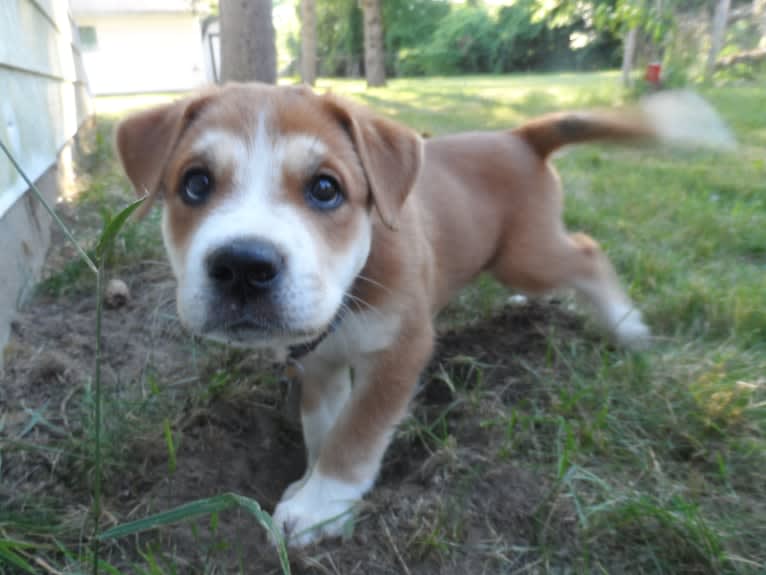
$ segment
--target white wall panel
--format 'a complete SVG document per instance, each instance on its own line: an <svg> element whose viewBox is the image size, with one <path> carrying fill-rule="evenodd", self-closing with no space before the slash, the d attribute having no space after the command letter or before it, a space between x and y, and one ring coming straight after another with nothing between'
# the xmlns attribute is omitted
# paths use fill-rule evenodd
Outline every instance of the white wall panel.
<svg viewBox="0 0 766 575"><path fill-rule="evenodd" d="M0 138L10 149L30 177L36 179L55 162L59 150L76 132L78 127L90 112L90 105L79 53L72 43L72 25L68 15L68 0L0 0L0 122ZM4 154L0 153L0 218L27 188Z"/></svg>

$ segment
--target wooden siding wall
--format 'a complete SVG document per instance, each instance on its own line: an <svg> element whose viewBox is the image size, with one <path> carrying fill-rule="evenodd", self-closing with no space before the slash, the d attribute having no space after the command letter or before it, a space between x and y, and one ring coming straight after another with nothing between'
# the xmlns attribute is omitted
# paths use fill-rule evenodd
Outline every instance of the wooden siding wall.
<svg viewBox="0 0 766 575"><path fill-rule="evenodd" d="M87 82L77 41L76 28L70 16L68 0L0 0L0 138L8 146L34 181L56 162L57 154L68 140L74 136L79 126L91 114ZM28 188L4 155L0 153L0 219Z"/></svg>

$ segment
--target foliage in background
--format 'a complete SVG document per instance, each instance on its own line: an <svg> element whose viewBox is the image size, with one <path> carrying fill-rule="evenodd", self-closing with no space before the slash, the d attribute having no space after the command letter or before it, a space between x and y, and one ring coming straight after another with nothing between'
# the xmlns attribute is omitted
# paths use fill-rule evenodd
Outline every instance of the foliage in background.
<svg viewBox="0 0 766 575"><path fill-rule="evenodd" d="M539 18L540 0L520 0L509 6L490 7L480 2L470 2L464 5L437 0L391 0L383 3L383 14L388 74L393 76L432 75L450 75L468 73L501 73L546 69L591 69L616 65L619 59L620 41L609 28L597 32L587 19L574 17L564 24ZM356 0L329 0L317 3L317 23L319 70L320 76L359 76L364 72L362 12ZM289 44L295 58L299 53L299 41L295 38Z"/></svg>
<svg viewBox="0 0 766 575"><path fill-rule="evenodd" d="M387 75L400 76L506 73L549 70L588 70L620 66L625 35L633 26L639 30L633 77L641 78L647 62L663 63L663 83L668 87L681 87L701 80L705 57L709 48L712 0L518 0L500 5L473 1L460 3L443 0L387 0L383 5ZM362 77L364 72L363 18L357 0L328 0L317 3L317 23L319 75L326 77ZM729 27L721 57L757 47L763 40L763 33L751 11L752 0L733 0ZM753 78L758 66L739 65L717 72L717 79ZM301 49L298 33L292 32L286 44L296 62Z"/></svg>
<svg viewBox="0 0 766 575"><path fill-rule="evenodd" d="M638 30L638 49L633 63L636 77L642 77L646 63L655 62L663 64L662 81L664 87L681 87L702 81L704 64L710 47L711 23L714 4L712 0L532 0L538 7L537 18L548 23L553 27L570 25L581 19L600 35L607 32L624 39L630 29ZM750 0L732 0L728 27L721 57L757 47L764 34L752 13L755 3ZM734 75L753 77L753 66L742 66ZM718 74L720 79L731 76L732 69ZM639 83L639 91L646 88Z"/></svg>
<svg viewBox="0 0 766 575"><path fill-rule="evenodd" d="M598 33L584 18L575 18L561 26L555 25L553 21L537 18L538 0L520 0L511 6L503 6L493 15L480 5L454 6L442 21L420 56L425 74L496 73L508 73L516 71L610 67L618 63L620 42L608 29Z"/></svg>
<svg viewBox="0 0 766 575"><path fill-rule="evenodd" d="M415 75L425 73L418 59L420 53L439 27L443 19L451 12L448 3L432 0L391 0L383 3L383 12L385 27L385 44L388 55L388 69L396 75Z"/></svg>

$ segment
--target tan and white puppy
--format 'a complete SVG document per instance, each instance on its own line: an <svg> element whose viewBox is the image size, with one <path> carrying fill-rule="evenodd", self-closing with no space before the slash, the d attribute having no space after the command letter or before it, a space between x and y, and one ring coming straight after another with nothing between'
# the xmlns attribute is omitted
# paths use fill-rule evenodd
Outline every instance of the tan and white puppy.
<svg viewBox="0 0 766 575"><path fill-rule="evenodd" d="M404 416L418 378L430 357L434 342L433 318L454 294L485 269L507 285L532 295L564 287L573 288L592 304L600 321L624 344L643 344L650 334L597 243L584 234L568 234L561 221L562 195L559 179L547 158L563 145L594 140L635 141L662 139L727 144L731 138L711 108L690 94L657 95L640 108L615 112L556 114L532 121L514 130L460 134L423 141L415 132L332 95L316 95L306 88L253 85L229 85L127 118L118 126L117 143L123 166L138 193L164 198L163 237L178 284L178 312L183 323L193 332L238 346L273 348L300 358L302 391L302 421L308 460L305 476L286 490L273 515L291 544L302 545L339 533L355 503L372 487L390 438Z"/></svg>

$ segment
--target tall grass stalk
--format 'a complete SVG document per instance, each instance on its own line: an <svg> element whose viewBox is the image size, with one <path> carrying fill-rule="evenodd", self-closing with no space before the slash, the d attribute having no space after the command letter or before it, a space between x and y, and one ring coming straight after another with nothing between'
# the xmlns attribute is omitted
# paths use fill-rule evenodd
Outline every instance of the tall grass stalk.
<svg viewBox="0 0 766 575"><path fill-rule="evenodd" d="M98 276L99 272L98 268L95 263L88 255L85 250L81 247L71 232L66 225L56 213L36 186L30 179L23 170L10 151L2 141L0 141L0 147L8 158L11 163L34 194L38 200L48 212L78 252L80 256L92 271Z"/></svg>
<svg viewBox="0 0 766 575"><path fill-rule="evenodd" d="M88 255L84 248L79 244L70 230L49 204L42 193L27 175L8 148L0 140L0 147L39 201L59 226L67 238L73 245L82 259L96 276L96 335L94 373L95 400L94 411L95 440L94 451L93 503L92 512L93 517L92 554L92 574L99 575L99 520L101 512L101 488L102 472L101 449L101 411L102 404L101 381L101 334L103 302L103 285L105 262L112 245L120 230L134 210L142 203L144 198L139 199L126 207L113 218L109 218L105 223L96 248L96 262Z"/></svg>
<svg viewBox="0 0 766 575"><path fill-rule="evenodd" d="M102 321L104 258L100 258L96 280L97 305L96 310L96 338L94 376L95 398L94 412L95 440L93 491L93 521L92 554L93 558L92 571L94 575L98 575L99 569L99 520L101 512L101 394L101 333Z"/></svg>

